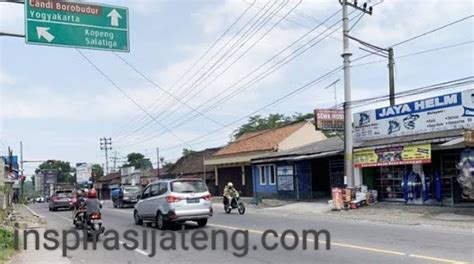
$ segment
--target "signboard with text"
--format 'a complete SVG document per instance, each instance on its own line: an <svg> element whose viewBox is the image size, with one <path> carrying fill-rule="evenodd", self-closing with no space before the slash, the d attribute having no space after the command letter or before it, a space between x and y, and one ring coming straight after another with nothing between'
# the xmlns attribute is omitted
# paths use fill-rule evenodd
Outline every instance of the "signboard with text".
<svg viewBox="0 0 474 264"><path fill-rule="evenodd" d="M57 171L55 170L42 170L43 177L44 183L45 184L55 184L57 181Z"/></svg>
<svg viewBox="0 0 474 264"><path fill-rule="evenodd" d="M385 107L354 114L355 141L361 142L362 141L383 138L442 131L456 129L474 128L474 89L470 89L462 92L453 93L406 103L393 106Z"/></svg>
<svg viewBox="0 0 474 264"><path fill-rule="evenodd" d="M421 144L419 145L411 145L394 147L380 148L365 150L354 151L354 167L358 168L369 167L374 167L395 165L412 164L416 164L431 163L431 144Z"/></svg>
<svg viewBox="0 0 474 264"><path fill-rule="evenodd" d="M32 44L69 47L130 52L129 42L128 8L100 4L80 3L58 0L25 0L25 38L27 44Z"/></svg>
<svg viewBox="0 0 474 264"><path fill-rule="evenodd" d="M321 130L334 130L343 131L344 129L344 112L343 110L333 109L315 109L314 112L316 129Z"/></svg>
<svg viewBox="0 0 474 264"><path fill-rule="evenodd" d="M89 178L91 177L92 173L92 164L88 163L76 163L76 182L79 184L83 184L89 182Z"/></svg>
<svg viewBox="0 0 474 264"><path fill-rule="evenodd" d="M278 186L278 190L281 191L293 191L294 189L294 185L293 176L294 178L293 166L289 165L290 166L278 166L277 168Z"/></svg>

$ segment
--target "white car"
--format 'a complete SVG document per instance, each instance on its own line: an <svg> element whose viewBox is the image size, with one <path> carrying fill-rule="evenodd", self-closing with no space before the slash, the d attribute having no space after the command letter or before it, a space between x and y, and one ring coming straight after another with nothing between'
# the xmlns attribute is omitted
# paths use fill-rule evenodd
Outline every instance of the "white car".
<svg viewBox="0 0 474 264"><path fill-rule="evenodd" d="M158 229L166 229L169 223L173 222L180 223L187 221L195 221L198 225L202 227L206 225L208 220L213 214L212 201L212 197L205 183L200 179L176 179L174 180L162 180L151 183L145 188L141 195L138 196L139 200L135 206L134 213L134 220L137 225L142 225L144 220L147 221L156 222Z"/></svg>
<svg viewBox="0 0 474 264"><path fill-rule="evenodd" d="M35 202L38 203L44 203L45 202L45 198L41 196L40 196L36 198L35 197Z"/></svg>

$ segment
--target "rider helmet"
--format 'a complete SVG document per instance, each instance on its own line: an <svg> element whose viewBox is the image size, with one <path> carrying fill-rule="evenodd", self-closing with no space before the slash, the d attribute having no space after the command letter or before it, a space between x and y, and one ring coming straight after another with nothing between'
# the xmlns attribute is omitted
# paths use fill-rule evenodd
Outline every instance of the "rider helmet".
<svg viewBox="0 0 474 264"><path fill-rule="evenodd" d="M91 189L88 193L88 198L97 198L97 193L95 189Z"/></svg>

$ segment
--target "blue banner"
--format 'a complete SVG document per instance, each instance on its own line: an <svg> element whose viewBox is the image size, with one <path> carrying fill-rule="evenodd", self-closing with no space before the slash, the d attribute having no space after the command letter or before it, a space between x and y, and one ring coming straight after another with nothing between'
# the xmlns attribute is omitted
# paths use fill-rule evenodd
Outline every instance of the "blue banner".
<svg viewBox="0 0 474 264"><path fill-rule="evenodd" d="M377 120L399 116L405 116L410 114L414 114L422 112L431 111L462 105L462 92L457 93L449 94L430 98L411 102L403 104L381 108L375 110Z"/></svg>

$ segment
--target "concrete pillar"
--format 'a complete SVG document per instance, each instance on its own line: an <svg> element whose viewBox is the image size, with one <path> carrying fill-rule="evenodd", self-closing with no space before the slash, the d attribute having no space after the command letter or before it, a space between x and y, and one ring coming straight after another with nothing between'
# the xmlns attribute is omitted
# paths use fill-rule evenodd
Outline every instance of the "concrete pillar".
<svg viewBox="0 0 474 264"><path fill-rule="evenodd" d="M215 185L218 186L218 167L216 166L214 166L215 176Z"/></svg>
<svg viewBox="0 0 474 264"><path fill-rule="evenodd" d="M363 179L362 168L354 168L354 185L357 186L361 186L363 183Z"/></svg>
<svg viewBox="0 0 474 264"><path fill-rule="evenodd" d="M241 176L242 186L245 186L245 167L243 164L241 167Z"/></svg>

